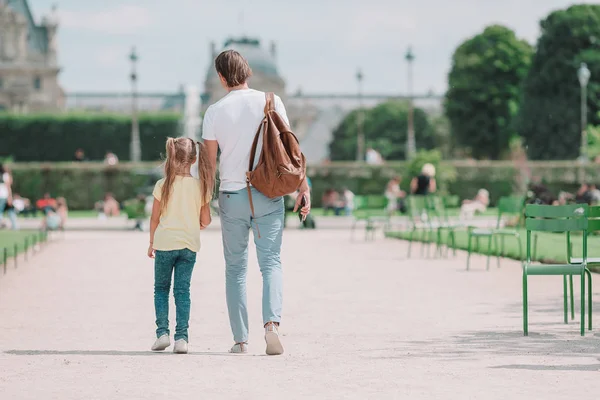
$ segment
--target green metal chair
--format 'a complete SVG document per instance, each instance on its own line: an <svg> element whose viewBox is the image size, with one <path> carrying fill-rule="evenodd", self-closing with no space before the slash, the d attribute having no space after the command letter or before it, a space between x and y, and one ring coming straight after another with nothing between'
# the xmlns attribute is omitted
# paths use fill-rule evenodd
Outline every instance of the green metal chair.
<svg viewBox="0 0 600 400"><path fill-rule="evenodd" d="M386 227L389 223L384 211L387 205L387 199L383 196L369 195L367 196L355 196L354 201L355 209L353 213L354 220L351 229L351 240L354 240L354 232L359 224L364 223L365 235L365 240L374 240L379 221Z"/></svg>
<svg viewBox="0 0 600 400"><path fill-rule="evenodd" d="M591 289L591 275L587 269L587 255L588 205L569 205L561 206L533 205L526 205L525 222L527 233L527 250L526 261L523 267L523 323L524 335L528 336L528 277L534 275L563 275L564 319L567 324L568 305L567 300L567 283L566 276L580 275L581 279L581 335L585 336L585 276L588 275ZM581 263L576 263L532 265L531 257L532 241L532 232L565 232L569 237L572 232L581 232L583 236ZM591 319L592 294L590 289L588 294L589 300L589 329L592 330Z"/></svg>
<svg viewBox="0 0 600 400"><path fill-rule="evenodd" d="M501 197L498 203L498 214L495 228L481 228L469 227L468 232L468 248L467 265L466 269L470 270L470 260L472 249L472 239L475 238L477 250L479 247L479 240L482 236L488 238L488 246L486 270L489 270L492 251L492 239L494 239L494 244L498 268L500 265L500 258L504 255L505 241L505 237L513 237L518 241L519 255L519 260L523 260L522 245L519 232L515 229L505 228L501 228L502 218L508 215L517 216L520 218L523 214L524 201L522 197ZM501 240L501 246L498 246L498 236Z"/></svg>
<svg viewBox="0 0 600 400"><path fill-rule="evenodd" d="M412 244L415 236L419 231L421 234L421 256L423 256L425 246L427 246L427 254L429 257L430 251L430 245L433 240L434 233L431 223L431 219L428 212L430 208L428 197L424 196L413 195L407 197L408 216L409 228L410 232L409 239L409 244L407 257L411 258Z"/></svg>
<svg viewBox="0 0 600 400"><path fill-rule="evenodd" d="M437 232L436 248L435 255L442 256L442 235L444 231L447 231L447 235L446 258L448 254L449 248L452 248L454 256L456 256L456 230L466 226L458 221L451 221L448 215L447 208L445 204L445 199L439 196L429 196L429 203L430 215L432 218L432 226Z"/></svg>
<svg viewBox="0 0 600 400"><path fill-rule="evenodd" d="M588 222L588 227L587 231L588 233L600 231L600 206L593 206L588 208L588 212L587 216ZM573 245L570 232L567 232L567 259L570 264L581 264L583 261L582 257L573 257ZM592 278L591 273L587 267L592 266L600 266L600 257L596 256L597 257L592 256L587 258L586 274L588 275L588 291L591 296L592 286ZM569 282L571 310L571 319L575 318L574 304L573 275L569 275ZM591 314L592 306L591 298L588 306L590 311L589 322L591 327L592 321L592 312ZM567 291L566 287L566 276L564 277L565 283L564 282L565 292ZM567 323L567 317L565 314L565 323Z"/></svg>

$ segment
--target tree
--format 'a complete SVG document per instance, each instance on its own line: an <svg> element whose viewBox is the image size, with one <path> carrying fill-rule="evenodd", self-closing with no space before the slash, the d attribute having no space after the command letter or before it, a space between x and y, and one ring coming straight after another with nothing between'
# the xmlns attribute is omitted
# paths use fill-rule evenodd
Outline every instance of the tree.
<svg viewBox="0 0 600 400"><path fill-rule="evenodd" d="M586 62L591 72L587 98L589 123L595 125L600 124L600 117L597 113L600 109L600 5L575 5L567 9L553 12L540 23L542 32L530 70L524 84L524 96L519 118L518 127L519 133L524 137L530 159L575 159L579 154L581 142L580 105L581 88L576 74L581 62Z"/></svg>
<svg viewBox="0 0 600 400"><path fill-rule="evenodd" d="M364 110L363 130L365 135L367 148L371 147L380 152L385 160L405 160L408 117L408 103L398 101L388 101L373 108ZM346 116L333 132L333 139L330 145L330 160L335 161L348 161L356 159L357 143L357 120L360 110L354 110ZM417 148L431 149L435 146L434 129L430 123L426 113L421 108L414 108L414 122Z"/></svg>
<svg viewBox="0 0 600 400"><path fill-rule="evenodd" d="M458 47L453 56L451 69L448 80L449 88L446 95L445 112L450 121L452 135L457 145L470 148L472 155L476 158L498 159L508 149L510 139L513 134L513 122L518 110L521 93L520 89L530 64L533 51L531 46L526 41L518 39L513 31L500 25L488 26L482 33L467 40Z"/></svg>

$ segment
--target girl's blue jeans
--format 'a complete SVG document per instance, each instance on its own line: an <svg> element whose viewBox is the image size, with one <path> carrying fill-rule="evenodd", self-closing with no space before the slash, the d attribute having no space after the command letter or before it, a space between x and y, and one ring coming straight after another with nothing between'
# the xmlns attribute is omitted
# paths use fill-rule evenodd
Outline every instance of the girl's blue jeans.
<svg viewBox="0 0 600 400"><path fill-rule="evenodd" d="M191 302L190 297L190 283L196 259L196 253L188 249L179 249L181 250L163 251L155 250L155 274L154 297L157 330L156 334L158 338L165 334L170 335L168 313L169 315L169 297L172 275L174 278L173 291L175 300L176 312L176 326L174 340L184 339L188 342L188 333Z"/></svg>

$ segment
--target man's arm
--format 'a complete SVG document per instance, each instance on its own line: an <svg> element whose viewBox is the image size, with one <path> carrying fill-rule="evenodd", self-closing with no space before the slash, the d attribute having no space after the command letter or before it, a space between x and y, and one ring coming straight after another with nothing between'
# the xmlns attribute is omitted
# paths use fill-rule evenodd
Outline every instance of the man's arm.
<svg viewBox="0 0 600 400"><path fill-rule="evenodd" d="M215 140L210 140L204 139L203 143L206 147L208 155L209 160L211 164L212 171L216 171L217 154L218 150L218 142Z"/></svg>

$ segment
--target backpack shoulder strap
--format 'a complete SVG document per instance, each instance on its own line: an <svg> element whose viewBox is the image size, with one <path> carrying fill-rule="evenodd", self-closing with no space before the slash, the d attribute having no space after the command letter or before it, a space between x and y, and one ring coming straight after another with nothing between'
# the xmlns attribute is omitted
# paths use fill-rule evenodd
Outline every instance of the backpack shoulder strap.
<svg viewBox="0 0 600 400"><path fill-rule="evenodd" d="M269 111L274 111L275 109L275 104L274 93L272 92L266 92L265 95L266 100L264 112L265 112L265 116Z"/></svg>

